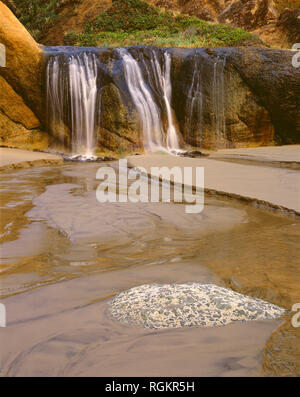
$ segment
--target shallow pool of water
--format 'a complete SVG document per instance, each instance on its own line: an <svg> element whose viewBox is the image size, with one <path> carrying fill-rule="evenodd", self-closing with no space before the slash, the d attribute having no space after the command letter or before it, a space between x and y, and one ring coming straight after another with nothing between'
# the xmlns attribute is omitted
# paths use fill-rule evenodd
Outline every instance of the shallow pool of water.
<svg viewBox="0 0 300 397"><path fill-rule="evenodd" d="M232 324L222 327L203 329L197 328L153 331L121 325L107 317L107 300L119 292L141 284L154 283L208 282L231 288L238 292L260 298L289 309L293 303L300 302L299 285L299 251L300 223L298 218L228 200L206 196L204 213L194 215L186 214L184 204L166 203L98 203L95 192L98 185L96 174L99 164L71 164L54 167L42 167L5 173L1 175L1 226L0 299L7 307L7 327L1 330L0 373L4 375L93 375L101 376L178 375L260 375L266 360L265 347L272 333L284 320L271 320ZM293 374L300 366L292 352L285 358L291 342L281 338L281 354L271 355L271 361L290 368Z"/></svg>

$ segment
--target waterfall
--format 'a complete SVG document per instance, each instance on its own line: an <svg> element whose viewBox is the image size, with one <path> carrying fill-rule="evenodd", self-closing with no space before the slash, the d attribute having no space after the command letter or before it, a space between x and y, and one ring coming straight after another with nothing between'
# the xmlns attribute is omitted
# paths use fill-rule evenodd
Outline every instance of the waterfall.
<svg viewBox="0 0 300 397"><path fill-rule="evenodd" d="M92 156L94 152L95 142L94 136L95 124L95 118L97 94L97 57L93 54L84 53L82 57L78 56L71 56L69 64L70 94L72 129L72 149L73 153L82 153L83 150L87 156Z"/></svg>
<svg viewBox="0 0 300 397"><path fill-rule="evenodd" d="M176 128L174 123L171 106L172 89L171 78L171 57L169 53L165 52L164 56L165 64L165 73L161 74L162 78L164 98L165 103L167 111L168 124L167 137L167 146L169 150L178 150L179 146Z"/></svg>
<svg viewBox="0 0 300 397"><path fill-rule="evenodd" d="M205 59L197 54L196 53L194 61L194 68L186 102L185 130L190 134L196 134L198 138L198 142L202 143L203 137L203 127L205 127L203 119L204 106L207 110L207 103L210 103L209 98L211 96L212 110L213 117L211 121L214 129L214 141L217 146L223 145L226 138L225 96L225 92L224 71L226 63L226 57L221 59L219 55L213 64L211 76L211 91L204 95L203 88L204 84L203 79L207 73L203 67L205 67ZM208 100L205 104L205 99Z"/></svg>
<svg viewBox="0 0 300 397"><path fill-rule="evenodd" d="M63 59L63 64L60 55L52 56L48 62L47 69L47 102L49 125L50 130L57 132L63 144L65 140L64 120L67 113L70 120L69 124L71 131L71 146L73 155L83 155L87 157L93 157L95 145L95 121L97 98L97 58L95 54L87 52L69 55Z"/></svg>
<svg viewBox="0 0 300 397"><path fill-rule="evenodd" d="M195 60L193 73L192 80L187 97L186 114L186 128L189 133L192 131L194 125L200 134L200 141L202 137L203 119L203 99L202 76L202 69L201 58L196 56ZM194 120L194 124L192 123Z"/></svg>
<svg viewBox="0 0 300 397"><path fill-rule="evenodd" d="M55 135L58 135L61 141L64 143L65 137L64 132L65 126L63 121L65 112L65 99L63 94L64 80L64 75L61 70L60 65L60 58L57 56L52 56L49 60L47 65L46 78L47 78L46 85L47 94L46 98L47 104L47 108L48 126L51 132L55 132Z"/></svg>
<svg viewBox="0 0 300 397"><path fill-rule="evenodd" d="M138 63L126 49L120 49L119 52L122 57L124 68L126 82L133 101L141 119L143 136L144 148L150 152L159 150L163 148L163 132L161 124L160 110L153 98L150 90L147 86L143 77L142 72Z"/></svg>
<svg viewBox="0 0 300 397"><path fill-rule="evenodd" d="M213 82L213 100L215 120L216 143L225 137L226 129L225 107L224 84L224 70L226 63L226 57L220 60L219 56L214 63Z"/></svg>
<svg viewBox="0 0 300 397"><path fill-rule="evenodd" d="M219 55L211 62L200 50L194 51L191 67L183 78L185 91L181 92L181 82L173 82L178 91L172 96L172 50L147 47L142 48L123 48L111 49L107 58L102 56L105 50L67 48L57 52L50 49L46 72L48 127L53 136L66 147L70 148L73 156L80 156L84 158L94 158L96 143L96 134L102 134L100 141L109 130L107 119L110 110L105 102L102 114L100 104L105 100L110 84L119 90L120 97L126 106L128 99L135 109L140 123L143 146L147 152L162 151L180 155L184 152L180 149L179 136L176 126L177 120L172 107L172 98L174 98L179 124L184 131L188 142L195 146L209 145L219 147L227 145L226 140L225 87L224 74L226 63L226 56ZM112 129L118 135L119 124L115 123ZM137 118L133 114L134 124Z"/></svg>
<svg viewBox="0 0 300 397"><path fill-rule="evenodd" d="M150 152L163 150L174 151L179 150L179 146L176 128L174 124L171 105L172 88L171 81L171 55L165 51L163 59L163 65L162 67L154 50L150 50L150 63L143 60L143 64L147 77L146 82L140 65L128 51L120 48L119 52L123 60L126 82L133 101L141 119L144 143L145 149ZM168 126L165 137L162 125L162 113L159 106L155 101L155 97L153 91L154 87L158 90L158 95L163 98L167 119Z"/></svg>

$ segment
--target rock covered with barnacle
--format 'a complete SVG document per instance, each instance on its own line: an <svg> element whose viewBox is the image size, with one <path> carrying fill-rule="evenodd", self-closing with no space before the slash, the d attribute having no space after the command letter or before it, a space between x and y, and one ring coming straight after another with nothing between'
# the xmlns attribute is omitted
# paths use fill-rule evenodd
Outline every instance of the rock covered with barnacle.
<svg viewBox="0 0 300 397"><path fill-rule="evenodd" d="M209 327L225 325L235 321L241 321L274 319L279 317L285 312L282 308L259 299L243 295L226 288L211 284L189 283L183 284L154 284L138 286L119 294L110 301L109 308L109 316L125 324L157 329L166 328L193 327Z"/></svg>

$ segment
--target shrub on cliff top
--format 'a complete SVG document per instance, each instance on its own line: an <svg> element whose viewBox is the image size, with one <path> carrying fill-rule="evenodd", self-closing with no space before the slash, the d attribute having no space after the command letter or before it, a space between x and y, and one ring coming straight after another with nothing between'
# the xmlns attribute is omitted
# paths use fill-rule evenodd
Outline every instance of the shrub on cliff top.
<svg viewBox="0 0 300 397"><path fill-rule="evenodd" d="M64 45L101 46L126 46L142 44L169 47L183 47L232 46L252 44L259 44L259 40L249 33L241 29L233 28L227 25L210 24L197 18L168 11L164 11L141 0L115 0L108 10L87 23L83 31L79 32L69 31L64 33ZM21 21L39 42L60 16L61 7L66 5L75 4L82 0L50 0L46 2L42 0L13 0L15 12Z"/></svg>
<svg viewBox="0 0 300 397"><path fill-rule="evenodd" d="M141 0L116 0L113 4L107 11L99 16L93 21L87 24L86 29L86 33L97 32L125 32L130 33L139 31L160 30L167 31L170 33L177 33L191 26L200 24L204 22L197 18L180 14L176 16L170 11L164 11Z"/></svg>
<svg viewBox="0 0 300 397"><path fill-rule="evenodd" d="M164 23L170 24L172 20L172 16L170 12L161 13L158 8L154 7L143 1L137 0L120 0L114 2L112 6L104 13L97 18L91 26L95 31L108 31L112 32L119 31L123 31L130 32L142 30L151 30L156 28Z"/></svg>
<svg viewBox="0 0 300 397"><path fill-rule="evenodd" d="M26 27L36 40L40 40L43 35L49 28L53 26L56 19L58 18L60 9L63 6L67 4L76 4L81 0L47 0L49 1L41 0L8 0L4 2L9 6L19 19Z"/></svg>
<svg viewBox="0 0 300 397"><path fill-rule="evenodd" d="M227 46L253 44L258 44L259 40L255 37L242 29L231 27L227 25L212 24L195 17L179 14L175 14L169 11L164 11L141 0L118 0L113 2L112 6L105 12L87 23L84 33L67 32L64 37L64 44L83 45L94 45L95 42L102 46L125 46L141 44L161 46L193 47L214 46Z"/></svg>

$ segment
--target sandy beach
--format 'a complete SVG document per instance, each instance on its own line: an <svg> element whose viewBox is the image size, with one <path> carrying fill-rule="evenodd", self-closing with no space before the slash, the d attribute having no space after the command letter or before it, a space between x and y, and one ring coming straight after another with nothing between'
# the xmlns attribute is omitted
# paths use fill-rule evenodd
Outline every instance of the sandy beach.
<svg viewBox="0 0 300 397"><path fill-rule="evenodd" d="M152 167L179 167L182 169L185 167L204 167L205 191L219 194L255 203L275 209L284 210L300 215L300 174L297 169L281 167L282 163L299 164L300 152L300 144L282 147L255 148L249 149L235 149L221 150L213 153L208 157L194 159L162 154L142 155L128 157L129 165L133 167L143 167L149 175ZM240 164L239 161L242 156L245 160L245 155L249 160L247 164ZM193 171L193 184L195 184L195 179L196 173ZM268 166L272 162L272 167Z"/></svg>
<svg viewBox="0 0 300 397"><path fill-rule="evenodd" d="M0 150L0 172L16 169L29 168L34 166L53 165L58 165L63 163L62 157L53 154L42 152L35 152L27 150L19 149L5 148L1 147Z"/></svg>

